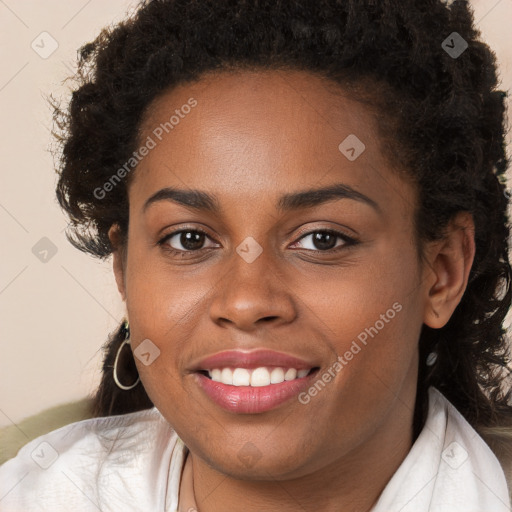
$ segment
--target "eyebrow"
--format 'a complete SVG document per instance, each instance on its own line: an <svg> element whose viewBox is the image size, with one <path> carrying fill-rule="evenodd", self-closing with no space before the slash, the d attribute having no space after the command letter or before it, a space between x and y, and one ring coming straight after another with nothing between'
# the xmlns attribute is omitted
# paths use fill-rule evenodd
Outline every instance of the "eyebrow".
<svg viewBox="0 0 512 512"><path fill-rule="evenodd" d="M307 190L286 194L279 198L277 205L278 212L286 212L315 207L330 201L342 199L350 199L365 203L378 212L382 211L378 204L373 200L360 192L349 186L344 184L334 184L323 188ZM167 187L158 191L148 198L143 207L144 213L150 205L162 201L171 201L190 208L202 211L206 211L218 214L222 210L216 197L199 190L184 190L171 187Z"/></svg>

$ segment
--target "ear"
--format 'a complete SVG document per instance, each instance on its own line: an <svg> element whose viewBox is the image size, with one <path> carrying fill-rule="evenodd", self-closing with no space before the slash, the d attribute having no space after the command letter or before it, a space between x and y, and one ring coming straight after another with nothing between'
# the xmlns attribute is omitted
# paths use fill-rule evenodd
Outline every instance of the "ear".
<svg viewBox="0 0 512 512"><path fill-rule="evenodd" d="M124 255L124 248L121 242L121 236L119 226L118 224L113 224L108 231L108 236L113 249L112 253L113 257L113 269L118 289L124 302L126 299L124 277L125 274L124 269L125 260Z"/></svg>
<svg viewBox="0 0 512 512"><path fill-rule="evenodd" d="M469 273L473 262L475 253L474 229L474 222L472 216L469 212L459 212L447 228L446 235L442 240L433 242L428 251L428 264L431 271L427 281L427 294L424 315L424 323L433 328L441 328L447 323L462 298L467 286Z"/></svg>

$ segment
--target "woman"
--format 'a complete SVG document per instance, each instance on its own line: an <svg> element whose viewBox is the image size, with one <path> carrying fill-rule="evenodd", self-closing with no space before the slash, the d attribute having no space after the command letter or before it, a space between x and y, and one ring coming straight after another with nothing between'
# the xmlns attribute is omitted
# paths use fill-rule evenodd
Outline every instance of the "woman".
<svg viewBox="0 0 512 512"><path fill-rule="evenodd" d="M55 106L62 151L57 197L72 221L71 243L102 259L112 254L115 277L127 311L126 321L109 340L93 419L75 423L32 441L0 469L1 510L153 510L216 512L222 510L429 511L510 511L506 473L489 444L502 456L492 438L511 427L510 387L506 384L508 352L502 324L511 302L505 186L504 95L496 89L495 55L479 39L467 2L416 1L262 0L157 0L142 4L134 17L108 30L81 49L77 86L67 111Z"/></svg>

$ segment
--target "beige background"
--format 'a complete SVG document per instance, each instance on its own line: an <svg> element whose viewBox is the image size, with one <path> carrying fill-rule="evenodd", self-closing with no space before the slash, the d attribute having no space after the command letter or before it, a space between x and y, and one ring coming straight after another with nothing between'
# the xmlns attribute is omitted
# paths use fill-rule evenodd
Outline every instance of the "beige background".
<svg viewBox="0 0 512 512"><path fill-rule="evenodd" d="M52 93L58 97L66 94L67 86L61 82L72 70L77 48L93 39L101 27L121 19L137 2L122 0L45 0L0 0L0 48L2 59L0 74L0 111L2 115L0 157L2 167L0 187L1 264L0 273L0 426L11 424L50 406L86 396L96 388L100 376L101 348L108 334L123 317L124 307L118 296L111 270L111 261L102 262L79 252L68 243L63 231L67 223L54 198L55 177L52 155L48 152L50 141L51 113L44 100L44 95ZM512 12L512 0L474 0L475 17L485 39L496 52L501 66L502 88L510 91L512 83L512 41L508 34ZM42 263L31 250L44 236L51 241L57 252ZM52 44L58 44L56 51L44 59L31 47L32 41L41 54L50 50Z"/></svg>

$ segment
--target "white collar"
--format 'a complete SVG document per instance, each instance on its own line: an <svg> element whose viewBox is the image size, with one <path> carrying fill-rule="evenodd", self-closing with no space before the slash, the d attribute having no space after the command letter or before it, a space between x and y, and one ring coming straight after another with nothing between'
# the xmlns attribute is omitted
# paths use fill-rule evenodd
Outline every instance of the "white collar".
<svg viewBox="0 0 512 512"><path fill-rule="evenodd" d="M371 512L510 512L510 504L507 484L503 470L495 455L484 441L462 415L437 389L429 387L429 403L427 420L420 434L406 457L385 488Z"/></svg>

